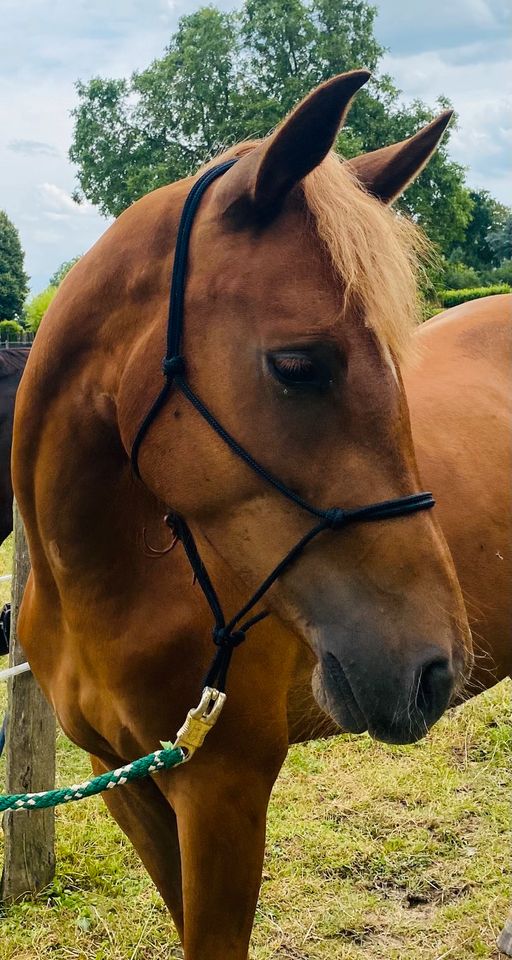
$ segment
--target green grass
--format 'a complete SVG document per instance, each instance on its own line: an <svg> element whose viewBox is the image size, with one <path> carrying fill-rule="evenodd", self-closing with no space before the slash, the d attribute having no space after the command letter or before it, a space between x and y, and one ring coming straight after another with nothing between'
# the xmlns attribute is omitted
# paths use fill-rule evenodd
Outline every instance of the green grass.
<svg viewBox="0 0 512 960"><path fill-rule="evenodd" d="M269 817L267 856L253 939L251 960L464 960L499 957L494 942L507 913L510 899L510 863L511 733L509 723L510 685L505 683L444 718L425 741L410 747L394 748L372 742L368 737L341 738L292 748L274 792ZM158 960L181 956L171 921L132 849L97 798L59 808L57 812L57 877L41 897L7 908L1 921L0 960ZM62 737L58 739L58 784L75 782L89 773L87 758ZM0 550L0 573L9 567L9 546Z"/></svg>

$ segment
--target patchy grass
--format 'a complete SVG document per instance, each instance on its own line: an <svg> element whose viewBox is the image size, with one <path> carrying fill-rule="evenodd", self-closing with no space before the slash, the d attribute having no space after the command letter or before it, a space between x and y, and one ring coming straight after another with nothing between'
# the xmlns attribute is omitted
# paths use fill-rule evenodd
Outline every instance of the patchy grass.
<svg viewBox="0 0 512 960"><path fill-rule="evenodd" d="M510 903L510 818L512 737L509 723L510 685L505 683L444 718L426 740L409 747L390 747L372 742L368 737L345 737L293 747L277 784L270 809L267 852L261 896L256 918L251 957L255 960L465 960L499 958L494 944ZM0 960L111 960L168 960L181 955L170 918L136 856L98 798L57 809L57 877L41 897L5 909L1 924ZM58 736L58 783L75 782L90 773L86 755ZM0 549L0 574L10 567L9 545Z"/></svg>

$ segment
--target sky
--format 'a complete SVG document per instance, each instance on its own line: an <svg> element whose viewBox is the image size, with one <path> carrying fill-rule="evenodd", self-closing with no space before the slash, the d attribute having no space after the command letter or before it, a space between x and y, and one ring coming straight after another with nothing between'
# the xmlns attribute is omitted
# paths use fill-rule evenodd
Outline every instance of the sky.
<svg viewBox="0 0 512 960"><path fill-rule="evenodd" d="M71 198L77 175L67 155L72 135L70 111L76 103L75 80L87 81L91 76L122 77L146 66L162 53L180 17L206 4L202 0L30 0L0 0L0 209L4 209L20 231L32 293L42 290L58 265L89 248L109 223L88 203L77 205ZM450 156L468 167L467 180L471 187L488 189L499 200L512 205L511 163L512 137L511 6L507 0L374 0L378 9L375 36L388 50L380 68L393 76L405 102L420 98L433 105L438 95L448 95L459 115L459 124L450 141ZM240 5L240 0L216 0L215 6L228 10Z"/></svg>

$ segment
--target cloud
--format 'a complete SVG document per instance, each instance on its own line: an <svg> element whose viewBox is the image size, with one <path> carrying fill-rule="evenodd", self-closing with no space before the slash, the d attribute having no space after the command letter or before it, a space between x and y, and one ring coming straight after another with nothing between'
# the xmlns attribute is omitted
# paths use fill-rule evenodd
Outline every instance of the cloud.
<svg viewBox="0 0 512 960"><path fill-rule="evenodd" d="M54 218L73 215L78 216L96 215L96 211L93 205L85 200L78 204L65 190L54 184L50 183L42 183L39 187L40 194L42 199L43 207L49 216Z"/></svg>
<svg viewBox="0 0 512 960"><path fill-rule="evenodd" d="M376 34L379 41L390 48L381 67L391 75L402 92L402 99L406 102L418 97L433 106L439 95L448 96L458 114L458 126L451 134L448 148L451 157L467 168L467 177L470 187L486 187L503 202L512 204L512 187L510 181L510 167L511 107L507 94L510 90L511 37L509 28L512 8L498 0L420 0L407 4L400 0L377 0L378 12Z"/></svg>
<svg viewBox="0 0 512 960"><path fill-rule="evenodd" d="M70 112L76 101L74 84L78 76L86 80L94 75L123 76L142 68L162 52L169 40L180 14L187 12L188 0L180 0L172 7L164 0L113 0L106 6L103 0L34 0L2 0L2 28L0 62L0 205L19 228L32 290L41 290L60 263L87 249L109 224L90 204L76 205L70 194L76 185L75 172L67 157L72 134Z"/></svg>
<svg viewBox="0 0 512 960"><path fill-rule="evenodd" d="M467 177L469 185L475 188L483 187L490 190L503 202L512 204L512 188L510 173L512 110L505 83L508 67L502 48L498 47L497 56L491 61L481 61L465 56L458 58L446 57L446 51L431 50L403 56L386 55L382 67L395 78L398 86L404 91L404 101L420 98L433 105L440 94L448 95L458 115L457 129L452 132L449 143L450 157L468 168Z"/></svg>
<svg viewBox="0 0 512 960"><path fill-rule="evenodd" d="M36 140L24 139L16 139L7 143L7 149L13 152L27 155L28 156L39 154L50 156L55 156L59 152L50 144Z"/></svg>
<svg viewBox="0 0 512 960"><path fill-rule="evenodd" d="M446 47L453 47L490 40L500 41L507 34L510 20L510 8L500 0L415 0L406 4L401 0L377 0L378 17L375 30L380 41L391 50L394 55L409 54L428 49L441 50Z"/></svg>
<svg viewBox="0 0 512 960"><path fill-rule="evenodd" d="M35 243L45 246L49 246L54 247L58 245L63 238L59 232L39 227L33 231L32 237Z"/></svg>

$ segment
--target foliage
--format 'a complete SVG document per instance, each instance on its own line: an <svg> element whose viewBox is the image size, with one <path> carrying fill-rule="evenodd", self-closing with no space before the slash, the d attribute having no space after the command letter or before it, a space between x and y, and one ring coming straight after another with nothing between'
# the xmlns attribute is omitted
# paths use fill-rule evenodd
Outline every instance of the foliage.
<svg viewBox="0 0 512 960"><path fill-rule="evenodd" d="M25 308L25 317L26 323L30 330L36 332L46 311L50 305L57 291L57 286L49 285L46 289L32 298Z"/></svg>
<svg viewBox="0 0 512 960"><path fill-rule="evenodd" d="M450 260L464 263L479 271L483 271L498 264L507 254L502 252L502 244L501 233L510 218L510 212L508 208L494 199L487 190L469 191L471 206L469 219L462 237L458 239L456 245L450 250Z"/></svg>
<svg viewBox="0 0 512 960"><path fill-rule="evenodd" d="M494 283L504 283L512 286L512 259L506 259L496 268L489 274L490 281Z"/></svg>
<svg viewBox="0 0 512 960"><path fill-rule="evenodd" d="M0 320L0 340L5 341L17 341L23 332L23 328L21 324L16 321L8 319Z"/></svg>
<svg viewBox="0 0 512 960"><path fill-rule="evenodd" d="M442 98L433 110L419 100L404 108L399 101L399 93L389 76L378 72L383 50L374 37L375 8L363 0L245 0L240 12L225 13L210 5L182 18L162 58L128 79L97 78L77 84L78 104L74 111L74 135L69 157L76 163L82 193L104 213L116 215L143 193L193 172L202 162L237 140L263 136L281 120L284 114L316 84L338 72L364 65L374 72L373 80L356 98L337 146L348 157L409 136L447 104ZM464 168L448 159L446 147L449 130L438 152L401 201L401 207L419 221L447 255L455 244L462 242L473 203L464 182Z"/></svg>
<svg viewBox="0 0 512 960"><path fill-rule="evenodd" d="M501 285L452 290L442 290L438 292L438 298L445 308L449 308L468 301L493 295L505 294L511 292L511 287L506 284Z"/></svg>
<svg viewBox="0 0 512 960"><path fill-rule="evenodd" d="M28 287L28 278L24 270L24 256L20 242L19 233L4 211L0 211L0 316L10 320L20 316Z"/></svg>
<svg viewBox="0 0 512 960"><path fill-rule="evenodd" d="M458 260L451 260L442 259L440 263L428 272L434 291L445 290L453 290L477 287L489 287L503 284L512 285L512 259L504 260L497 266L489 266L478 269ZM456 254L462 255L460 248Z"/></svg>
<svg viewBox="0 0 512 960"><path fill-rule="evenodd" d="M450 290L462 289L481 285L482 277L480 273L474 268L462 262L452 262L448 261L442 272L442 284L443 288Z"/></svg>
<svg viewBox="0 0 512 960"><path fill-rule="evenodd" d="M80 260L80 254L71 259L63 262L50 278L49 285L54 287L58 287L65 277L76 263Z"/></svg>
<svg viewBox="0 0 512 960"><path fill-rule="evenodd" d="M497 228L492 230L488 236L488 243L496 258L500 261L512 258L512 212L508 211L502 222Z"/></svg>

